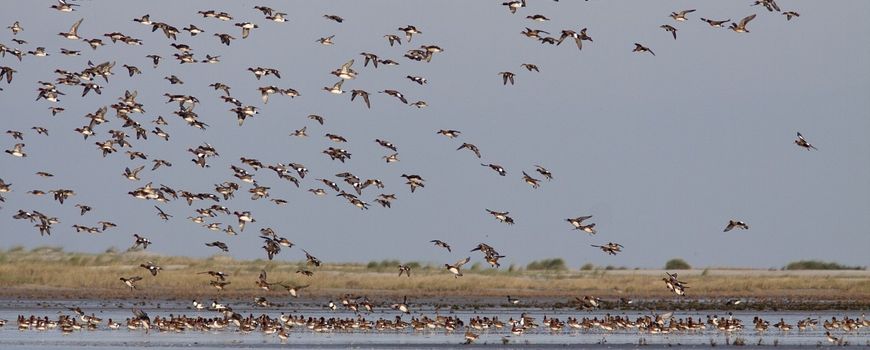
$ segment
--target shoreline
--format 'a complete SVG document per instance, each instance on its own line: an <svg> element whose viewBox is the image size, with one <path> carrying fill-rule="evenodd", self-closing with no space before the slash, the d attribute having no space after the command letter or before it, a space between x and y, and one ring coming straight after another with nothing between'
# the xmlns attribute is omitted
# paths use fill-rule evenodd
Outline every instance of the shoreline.
<svg viewBox="0 0 870 350"><path fill-rule="evenodd" d="M574 299L582 294L563 295L520 293L493 295L476 294L472 295L444 294L375 290L335 290L311 292L297 298L291 298L286 292L270 291L238 291L221 293L209 292L181 292L166 290L156 290L140 293L119 293L115 290L91 290L72 288L39 289L26 287L13 287L0 289L0 308L12 305L45 305L74 302L98 302L106 304L133 303L145 305L164 303L186 305L193 299L205 301L217 300L234 304L250 304L255 297L264 297L277 304L293 308L303 307L314 308L323 307L331 301L339 300L344 294L368 298L376 305L386 307L407 295L414 305L433 307L448 307L455 310L508 307L519 309L533 308L540 309L571 309L584 310ZM631 299L630 304L614 295L598 294L601 305L598 309L623 311L658 310L694 311L703 310L742 311L801 311L824 310L861 311L870 309L870 298L852 299L840 298L822 299L816 294L759 297L731 298L706 296L700 297L651 297ZM513 305L506 301L507 295L523 300L521 304ZM737 305L729 304L734 300L741 300Z"/></svg>

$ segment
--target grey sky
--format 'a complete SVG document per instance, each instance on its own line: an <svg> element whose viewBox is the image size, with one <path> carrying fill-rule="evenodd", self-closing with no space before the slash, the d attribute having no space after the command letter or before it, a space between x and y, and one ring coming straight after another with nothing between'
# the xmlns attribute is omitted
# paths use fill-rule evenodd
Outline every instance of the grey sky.
<svg viewBox="0 0 870 350"><path fill-rule="evenodd" d="M870 237L865 225L870 213L870 47L864 44L870 32L870 1L813 2L781 0L781 8L802 14L790 22L747 1L692 2L688 1L533 1L512 16L500 1L373 1L285 2L85 1L71 14L50 10L51 1L4 2L0 23L5 27L20 19L26 45L16 45L9 30L0 31L0 43L26 51L44 45L52 55L45 58L26 56L22 62L7 54L0 62L19 71L11 85L0 82L3 130L24 130L28 158L0 157L0 178L14 185L0 211L0 246L60 245L74 251L102 251L111 246L128 247L137 232L156 242L149 250L165 254L207 256L217 251L202 244L219 239L228 243L234 258L264 258L257 230L269 226L299 245L278 255L277 260L301 260L300 246L327 262L393 259L449 263L463 257L478 242L487 242L506 256L504 265L561 256L575 267L586 262L602 265L658 267L671 257L682 257L696 266L778 267L796 259L813 258L867 266ZM176 218L166 223L156 218L153 201L136 200L125 193L150 181L193 192L211 192L214 184L235 179L228 167L244 155L269 163L303 162L311 171L299 189L265 169L254 177L290 204L279 207L265 200L251 201L247 183L225 207L252 211L257 221L237 237L215 233L185 219L210 202L196 202L191 208L182 200L159 205ZM143 181L133 183L120 175L124 167L141 165L119 153L102 158L94 143L108 139L107 131L122 126L110 109L110 123L97 127L98 134L85 141L72 130L87 123L82 116L114 102L126 89L138 91L147 113L131 115L150 130L157 114L169 120L170 141L130 139L135 149L172 162L174 167L143 171ZM38 80L54 80L53 69L82 70L88 62L118 61L103 94L79 98L81 87L59 86L64 113L51 118L46 101L34 102ZM386 190L366 189L362 198L374 206L362 212L334 194L318 199L305 189L325 186L313 180L345 171L386 182ZM130 20L145 15L180 28L192 23L207 32L195 37L180 32L177 42L191 45L197 58L220 54L221 64L180 65L170 57L176 52L162 34ZM544 29L557 36L560 30L586 27L593 40L579 52L570 39L560 46L543 45L519 34L526 27ZM203 132L184 125L162 94L193 94L203 102L196 110L210 128ZM240 128L229 108L207 84L218 81L231 85L233 96L262 110ZM50 237L40 237L28 222L10 218L19 209L38 210L62 219ZM339 80L328 73L351 58L360 76L342 86L348 93L337 97L320 89ZM699 17L736 20L757 12L746 35L708 27ZM221 154L206 171L195 166L186 150L205 142L213 144ZM84 16L79 33L86 38L103 38L107 45L98 49L54 35ZM407 45L390 47L383 36L411 23L424 32ZM521 170L534 175L534 163L550 168L556 178L535 190L521 181ZM446 49L429 63L412 62L401 55L426 43ZM26 190L70 188L79 194L62 206L48 198L29 195ZM263 106L256 88L268 85L297 88L300 98L274 96ZM509 175L501 178L468 152L454 150L464 141L480 146L484 162L504 165ZM600 232L594 237L572 229L564 218L591 214ZM95 236L73 233L72 224L95 225L98 220L115 221L120 227ZM362 50L400 62L399 67L362 67ZM396 88L413 101L426 100L430 107L417 110L376 91ZM266 21L253 5L267 5L290 15L286 24ZM103 34L116 31L144 40L142 47L112 44ZM380 157L390 153L372 140L386 139L398 146L401 162L386 165ZM320 152L330 146L346 148L354 155L345 164L331 160ZM256 66L280 68L283 79L268 77L258 81L245 68ZM400 174L423 175L427 186L411 195ZM372 92L372 110L349 98L351 88ZM609 257L588 244L623 243L624 253ZM510 227L493 219L484 209L510 211L517 223ZM208 9L230 12L234 21L201 18L195 12ZM379 193L397 193L392 209L382 209L371 200ZM246 40L232 24L243 20L261 25ZM731 217L748 222L750 231L721 232ZM806 152L792 143L798 130L820 151ZM685 23L666 17L672 11L697 7ZM238 38L230 47L220 45L213 32L229 33ZM502 86L499 71L516 72L516 86ZM428 243L437 237L455 246L452 255ZM458 129L462 136L452 140L434 133L439 129ZM350 140L339 146L321 136L329 131ZM137 65L145 74L129 78L121 64ZM631 52L635 41L651 48L657 56ZM307 125L310 138L290 138L287 133ZM657 26L668 23L679 28L677 41ZM69 58L58 53L61 47L82 50L83 56ZM90 204L95 210L80 218L75 203ZM524 18L537 12L553 19L542 24ZM147 54L159 54L166 59L154 70ZM421 87L404 76L423 75L430 83ZM314 40L334 34L335 46L322 46ZM31 126L47 126L52 136L35 135ZM327 118L323 127L305 118L311 113ZM162 77L175 74L186 83L172 86ZM333 13L346 18L341 25L321 17ZM520 63L537 63L541 73L527 72ZM3 134L1 147L9 149L17 142ZM235 223L235 217L221 216L209 222ZM36 171L54 172L55 178L34 177Z"/></svg>

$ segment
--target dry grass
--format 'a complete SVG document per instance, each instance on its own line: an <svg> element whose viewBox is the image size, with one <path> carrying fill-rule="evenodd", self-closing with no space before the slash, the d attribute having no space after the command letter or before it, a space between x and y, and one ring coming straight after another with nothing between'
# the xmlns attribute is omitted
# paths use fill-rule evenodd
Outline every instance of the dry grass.
<svg viewBox="0 0 870 350"><path fill-rule="evenodd" d="M168 297L189 298L218 294L209 284L210 276L196 273L213 269L229 273L231 283L221 294L227 297L244 297L263 294L253 283L262 269L268 271L270 281L299 285L310 284L306 292L308 297L330 297L346 293L374 295L414 295L420 297L502 297L509 294L522 297L565 298L582 295L594 295L604 298L627 297L639 299L672 298L661 280L662 272L649 270L535 271L514 271L487 269L466 271L463 278L453 278L451 274L436 267L423 266L414 270L411 278L397 276L397 270L367 267L363 264L328 264L316 269L313 278L294 273L303 263L272 262L261 260L236 260L221 255L203 259L153 255L142 252L88 254L64 252L56 248L38 248L33 250L14 249L0 252L0 296L38 298L42 296L65 297L147 298ZM707 270L681 273L681 278L690 284L689 295L695 298L769 298L807 300L854 300L866 302L870 299L870 275L867 271L835 272L817 271L813 272L767 271L761 270L733 271ZM138 284L139 290L131 291L119 281L119 277L144 276ZM150 260L165 268L156 278L138 265Z"/></svg>

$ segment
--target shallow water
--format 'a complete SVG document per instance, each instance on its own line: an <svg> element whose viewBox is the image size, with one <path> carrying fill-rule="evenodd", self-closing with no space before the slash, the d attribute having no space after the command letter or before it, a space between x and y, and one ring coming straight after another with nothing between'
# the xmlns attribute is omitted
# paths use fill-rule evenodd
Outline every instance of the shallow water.
<svg viewBox="0 0 870 350"><path fill-rule="evenodd" d="M464 329L449 333L439 330L416 332L410 329L402 331L337 331L329 333L316 333L304 327L294 327L290 333L290 339L283 345L275 335L266 335L260 332L243 333L233 326L217 331L200 331L190 330L178 333L121 329L112 331L104 326L109 317L121 323L132 315L130 309L137 307L147 312L151 317L177 315L217 317L218 312L190 309L187 302L168 301L135 305L127 301L70 301L58 303L38 303L31 301L2 301L0 305L0 319L9 320L9 324L0 328L0 349L32 349L90 347L139 349L192 347L197 348L272 348L285 347L331 349L358 348L377 348L406 349L455 347L464 341ZM772 327L763 336L750 329L733 334L727 339L723 333L712 329L691 333L641 334L634 330L620 330L608 332L598 329L577 331L568 329L553 334L545 327L528 330L521 336L512 335L508 327L500 330L492 329L480 332L480 338L470 347L536 347L635 348L642 338L651 348L670 347L711 347L711 342L721 345L742 337L748 345L775 345L790 347L829 345L821 325L816 330L783 332ZM545 316L565 320L569 317L603 318L607 314L624 316L635 319L651 312L606 310L582 311L569 309L551 310L527 308L488 308L476 310L440 311L441 315L459 317L467 324L470 317L497 316L500 320L517 319L524 312L534 317L539 324ZM15 321L18 315L46 317L55 321L60 314L73 314L66 307L79 306L87 314L93 313L104 320L99 329L76 331L70 334L64 334L58 330L37 331L33 330L19 331ZM861 312L822 311L804 312L748 312L734 312L733 317L741 319L747 328L751 328L753 316L759 316L773 324L781 319L792 325L808 317L822 320L847 317L860 318ZM287 307L257 308L249 305L233 305L235 311L245 316L265 314L275 318L283 312L296 316L354 318L358 315L345 310L332 311L315 305ZM842 337L851 345L870 346L870 329L863 328L848 334L839 329L831 333L838 337ZM362 316L371 321L381 318L392 320L401 313L382 306ZM674 317L706 320L708 314L726 315L721 311L674 312ZM412 305L412 315L402 315L403 321L409 321L411 316L437 315L432 306Z"/></svg>

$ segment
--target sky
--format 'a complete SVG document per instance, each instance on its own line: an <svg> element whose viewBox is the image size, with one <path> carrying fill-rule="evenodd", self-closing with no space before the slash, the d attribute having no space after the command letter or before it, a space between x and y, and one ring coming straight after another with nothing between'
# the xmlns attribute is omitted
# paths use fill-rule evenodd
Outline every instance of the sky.
<svg viewBox="0 0 870 350"><path fill-rule="evenodd" d="M865 224L870 214L870 47L863 44L870 31L870 1L779 1L783 10L801 13L791 20L745 1L709 2L679 1L533 1L513 15L498 1L169 2L80 1L74 13L50 10L51 1L19 1L0 10L0 44L26 51L45 46L49 57L0 58L0 65L18 70L11 84L0 82L1 129L24 131L26 159L0 154L0 179L13 185L0 208L0 247L54 245L70 251L98 252L131 246L135 232L155 242L147 250L166 255L209 256L218 252L202 243L220 240L231 246L229 255L241 259L265 258L258 230L269 226L298 245L277 255L276 261L300 261L303 248L327 263L391 259L444 264L469 256L482 263L482 254L467 252L482 241L504 254L502 266L561 256L573 268L585 264L656 268L677 256L698 267L781 267L794 260L817 259L867 267L870 236ZM251 211L256 221L235 237L212 231L185 219L212 202L157 202L135 199L126 193L151 182L193 192L213 192L214 185L226 181L242 184L234 199L220 202L232 211ZM128 128L133 149L148 154L148 161L128 159L122 151L103 158L95 145L123 124L110 108L109 123L96 127L97 135L86 139L72 130L87 124L84 115L116 102L126 90L136 90L146 113L130 115L150 131L157 116L165 117L170 140L137 140ZM54 81L54 70L82 71L88 63L117 62L101 94L80 97L81 87L60 85L63 113L51 117L49 101L35 101L39 81ZM249 185L233 177L230 165L241 166L240 157L255 158L267 164L301 162L311 171L298 188L266 169L252 172L260 185L271 187L270 197L288 200L287 206L249 198ZM219 54L220 64L178 64L169 38L131 20L145 14L179 28L194 24L206 32L195 37L180 32L176 43L189 44L198 59ZM366 188L361 196L372 208L359 210L327 188L328 196L316 197L306 189L323 187L316 178L329 178L351 193L352 189L333 175L343 172L384 181L385 189ZM594 42L585 42L581 52L569 39L560 46L543 44L519 34L526 27L545 30L557 37L562 29L587 29ZM195 95L201 102L195 110L210 127L204 131L190 127L172 113L178 105L165 103L164 93ZM208 84L216 82L230 84L232 96L261 110L239 128L231 109ZM60 219L51 236L41 237L29 221L11 219L18 209L40 211ZM352 58L358 77L343 84L346 94L334 95L321 90L339 80L329 73ZM709 26L698 18L736 20L757 13L746 34ZM186 150L208 142L219 151L206 170L195 166ZM79 33L85 38L103 38L106 45L93 51L86 43L56 36L84 17ZM256 87L271 85L296 89L302 95L293 99L276 95L263 105ZM445 50L427 63L404 59L405 51L436 44ZM383 36L411 23L423 32L392 48ZM522 171L538 178L534 165L546 166L555 176L536 190L522 181ZM78 193L64 204L26 191L70 188ZM565 218L593 214L597 235L574 230ZM94 226L103 219L119 226L95 235L74 232L72 224ZM398 66L363 67L363 51L400 62ZM111 43L103 34L117 31L144 41L142 47ZM269 22L253 5L266 5L289 15L286 23ZM411 101L425 100L427 108L416 109L378 91L398 89ZM320 153L329 146L347 149L353 157L343 164ZM388 164L380 157L391 153L373 140L388 140L398 147L400 162ZM281 76L256 80L247 67L279 68ZM401 174L421 174L427 186L411 193ZM610 257L592 246L611 242L623 244L624 252ZM370 91L372 109L349 97L351 88ZM231 13L233 21L204 18L196 12L211 9ZM372 200L380 193L396 193L392 208L382 208ZM497 222L485 209L511 212L515 225ZM145 164L141 182L127 180L121 172ZM245 40L234 23L245 21L260 25ZM809 152L792 143L800 131L818 150ZM744 220L751 229L721 232L730 219ZM667 17L672 11L694 8L684 23ZM483 157L456 148L465 141L479 146ZM167 159L174 166L150 171L153 158ZM212 34L229 33L238 39L226 47ZM504 178L480 163L498 163L508 171ZM515 72L515 85L502 85L501 71ZM155 203L175 217L165 222L156 217ZM440 128L462 131L456 140L436 134ZM221 215L206 221L236 225L236 217ZM322 136L327 133L342 135L349 142L339 145ZM122 64L138 66L144 74L128 77ZM434 238L453 245L452 253L431 245ZM665 23L678 27L677 40L658 26ZM636 42L651 48L656 54L631 52ZM25 30L14 36L6 27L17 20ZM61 47L83 51L77 58L59 54ZM290 137L289 132L307 126L308 138ZM424 76L429 82L422 86L404 78L408 75ZM17 141L4 133L0 147L10 149ZM315 40L334 34L334 46L323 46ZM552 20L534 23L526 15L543 14ZM164 77L175 74L185 84L172 86ZM536 63L541 72L526 72L521 63ZM36 135L32 126L47 127L51 136ZM322 126L306 118L311 113L326 118ZM165 57L155 70L149 53ZM94 208L80 217L77 202ZM344 23L327 20L325 14L340 15ZM38 170L55 174L51 179L33 175Z"/></svg>

